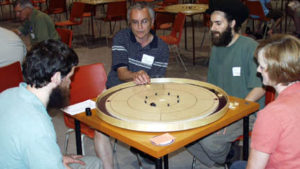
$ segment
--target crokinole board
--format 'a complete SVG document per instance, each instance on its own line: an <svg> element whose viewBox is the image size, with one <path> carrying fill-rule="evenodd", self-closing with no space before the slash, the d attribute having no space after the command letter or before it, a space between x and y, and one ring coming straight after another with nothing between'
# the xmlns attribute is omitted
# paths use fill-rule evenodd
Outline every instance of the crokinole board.
<svg viewBox="0 0 300 169"><path fill-rule="evenodd" d="M185 130L202 126L213 122L219 119L227 112L229 104L228 95L221 89L211 84L190 79L172 78L156 78L151 79L151 83L146 85L137 85L132 82L124 83L109 89L97 97L97 115L103 120L112 125L123 128L137 131L156 132L176 131Z"/></svg>

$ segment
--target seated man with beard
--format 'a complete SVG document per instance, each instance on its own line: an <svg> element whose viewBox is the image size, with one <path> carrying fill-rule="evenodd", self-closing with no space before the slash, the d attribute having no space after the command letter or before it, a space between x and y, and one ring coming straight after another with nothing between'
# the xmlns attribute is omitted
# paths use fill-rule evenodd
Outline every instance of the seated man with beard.
<svg viewBox="0 0 300 169"><path fill-rule="evenodd" d="M260 98L265 94L260 78L256 75L256 69L257 65L253 57L256 48L258 44L254 40L239 34L238 32L242 24L248 16L248 8L238 0L227 0L225 1L218 1L209 11L211 14L211 33L213 45L210 58L207 81L225 90L229 95L245 99L251 101L257 101L260 99L261 104L264 100ZM240 120L214 133L187 146L188 151L198 158L202 165L206 166L208 168L217 167L214 165L223 164L230 150L231 144L236 138L242 134L242 120Z"/></svg>
<svg viewBox="0 0 300 169"><path fill-rule="evenodd" d="M48 40L40 43L29 51L22 66L23 70L24 82L20 83L19 87L11 88L0 93L0 122L1 126L0 131L0 165L2 169L20 168L29 169L51 169L78 168L95 169L102 168L102 162L96 157L66 156L62 155L56 141L56 134L50 117L47 112L47 108L60 108L66 105L69 91L70 79L74 72L74 68L78 63L78 57L75 52L66 45L61 42L53 40Z"/></svg>

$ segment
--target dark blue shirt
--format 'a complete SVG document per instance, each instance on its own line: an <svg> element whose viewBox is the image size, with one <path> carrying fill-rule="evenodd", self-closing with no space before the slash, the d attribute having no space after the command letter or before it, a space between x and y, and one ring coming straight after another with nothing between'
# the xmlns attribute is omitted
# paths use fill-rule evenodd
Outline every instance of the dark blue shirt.
<svg viewBox="0 0 300 169"><path fill-rule="evenodd" d="M112 52L112 65L110 73L108 75L108 79L106 84L107 88L109 88L119 84L124 83L118 78L117 69L120 67L127 67L129 71L134 72L141 71L139 70L144 70L151 78L160 77L164 76L168 65L169 52L167 44L163 42L160 38L153 34L154 38L147 46L143 47L141 45L139 42L137 42L135 37L131 30L132 29L124 29L117 33L113 39ZM145 61L145 58L154 58L154 60L149 62Z"/></svg>

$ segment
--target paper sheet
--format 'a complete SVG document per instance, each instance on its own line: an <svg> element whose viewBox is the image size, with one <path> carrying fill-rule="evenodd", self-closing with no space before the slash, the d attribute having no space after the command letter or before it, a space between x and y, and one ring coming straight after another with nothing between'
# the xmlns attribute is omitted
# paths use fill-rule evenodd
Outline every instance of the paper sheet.
<svg viewBox="0 0 300 169"><path fill-rule="evenodd" d="M62 111L66 112L67 114L74 115L84 112L85 112L85 109L89 107L89 108L93 109L96 108L96 104L95 101L91 100L87 100L76 104L71 105L62 109Z"/></svg>

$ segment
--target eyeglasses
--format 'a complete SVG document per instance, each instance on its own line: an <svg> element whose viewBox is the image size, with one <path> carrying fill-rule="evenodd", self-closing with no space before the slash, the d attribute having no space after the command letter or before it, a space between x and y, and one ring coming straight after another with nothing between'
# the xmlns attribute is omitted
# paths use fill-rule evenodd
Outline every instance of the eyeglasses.
<svg viewBox="0 0 300 169"><path fill-rule="evenodd" d="M150 23L150 19L144 19L140 21L136 20L131 20L131 22L130 22L132 26L139 26L140 25L145 26L149 24Z"/></svg>

